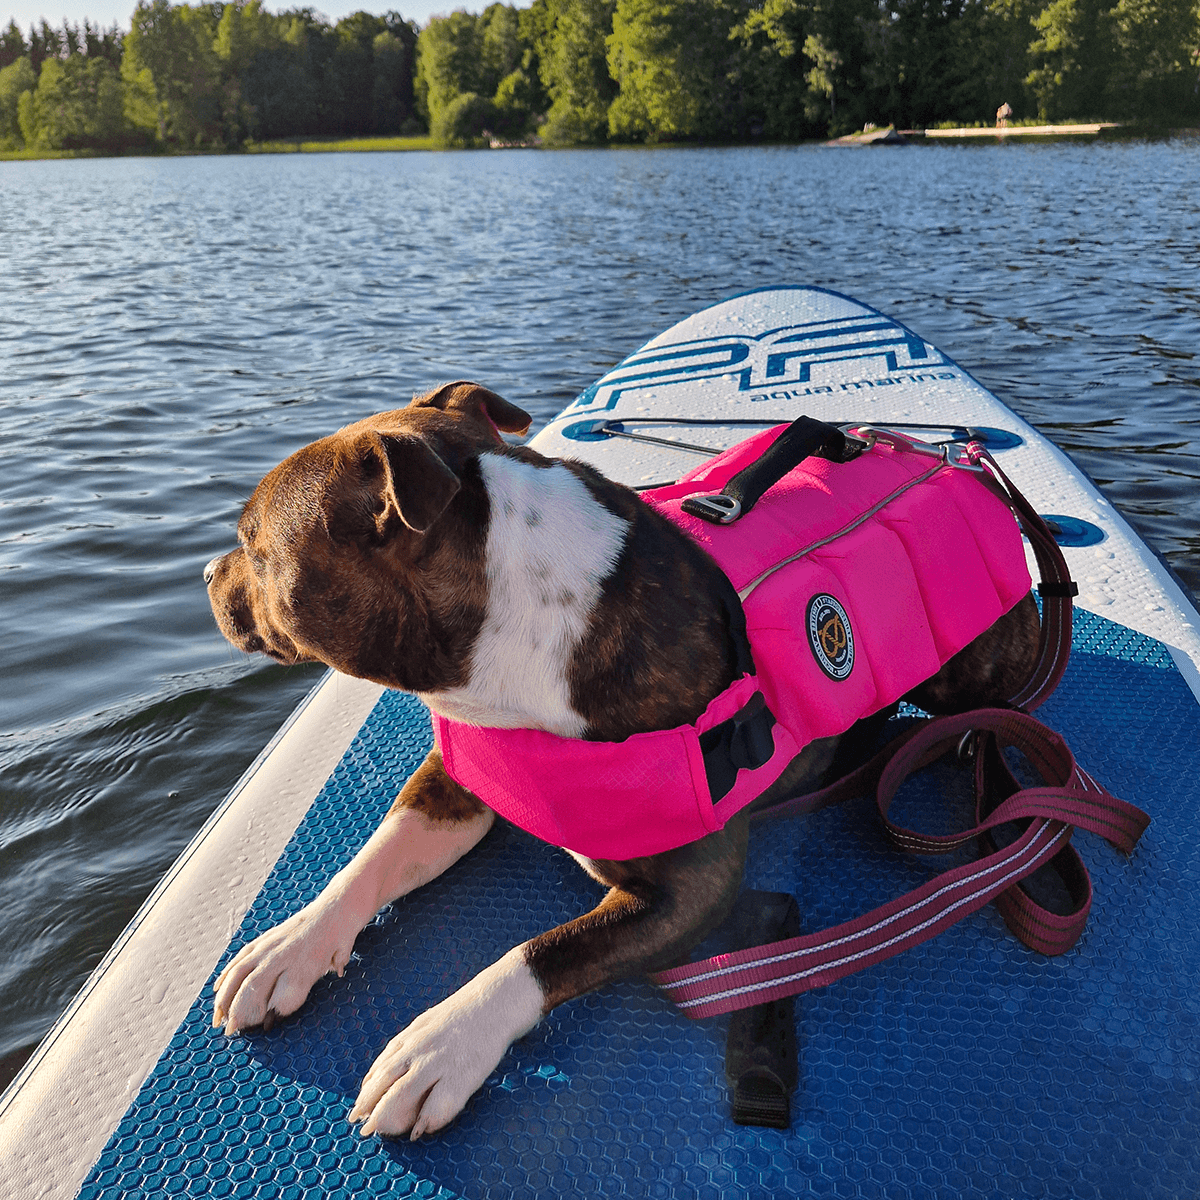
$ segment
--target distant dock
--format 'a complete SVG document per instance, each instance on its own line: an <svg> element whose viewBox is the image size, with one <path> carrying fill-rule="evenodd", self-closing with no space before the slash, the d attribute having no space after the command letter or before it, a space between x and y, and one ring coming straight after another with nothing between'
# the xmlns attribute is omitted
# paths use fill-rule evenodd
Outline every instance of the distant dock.
<svg viewBox="0 0 1200 1200"><path fill-rule="evenodd" d="M1118 123L1098 122L1081 124L989 127L964 127L944 129L898 130L893 126L868 126L863 131L833 139L825 143L829 146L904 145L933 139L955 141L988 139L1001 141L1041 138L1095 138L1104 131L1121 128Z"/></svg>
<svg viewBox="0 0 1200 1200"><path fill-rule="evenodd" d="M927 139L948 139L952 140L990 138L1002 140L1029 137L1095 137L1104 130L1121 128L1118 123L1100 122L1083 124L989 127L968 127L945 129L928 129L922 132L902 131L903 135Z"/></svg>

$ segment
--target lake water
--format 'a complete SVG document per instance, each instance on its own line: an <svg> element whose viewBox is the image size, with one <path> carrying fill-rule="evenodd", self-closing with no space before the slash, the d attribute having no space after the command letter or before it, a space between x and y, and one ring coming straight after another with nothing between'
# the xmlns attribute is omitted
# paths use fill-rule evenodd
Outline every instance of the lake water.
<svg viewBox="0 0 1200 1200"><path fill-rule="evenodd" d="M692 311L745 289L782 282L823 284L882 308L940 346L1077 459L1195 592L1200 591L1200 137L1159 142L835 150L822 147L93 160L0 163L0 930L0 1058L14 1059L46 1031L168 866L321 671L285 669L236 655L215 632L201 579L203 563L231 546L238 510L264 471L304 442L450 378L476 378L545 420L643 341Z"/></svg>

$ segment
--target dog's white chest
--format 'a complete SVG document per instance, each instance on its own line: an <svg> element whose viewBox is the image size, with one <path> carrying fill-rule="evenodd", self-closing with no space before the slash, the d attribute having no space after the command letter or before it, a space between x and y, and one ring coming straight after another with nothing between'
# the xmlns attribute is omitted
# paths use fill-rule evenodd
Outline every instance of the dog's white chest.
<svg viewBox="0 0 1200 1200"><path fill-rule="evenodd" d="M628 532L628 523L600 505L582 481L563 465L539 467L497 454L484 454L479 460L492 509L486 551L486 576L489 592L487 613L472 656L468 685L425 698L432 708L450 718L488 726L541 728L563 736L580 737L586 724L571 705L567 671L575 651L587 631L605 578L612 572Z"/></svg>

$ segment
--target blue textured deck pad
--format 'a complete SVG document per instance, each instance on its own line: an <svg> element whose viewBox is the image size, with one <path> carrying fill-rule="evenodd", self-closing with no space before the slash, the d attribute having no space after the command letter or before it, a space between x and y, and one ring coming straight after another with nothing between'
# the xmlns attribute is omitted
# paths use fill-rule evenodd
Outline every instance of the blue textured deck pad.
<svg viewBox="0 0 1200 1200"><path fill-rule="evenodd" d="M1085 612L1077 612L1075 654L1063 685L1039 715L1066 735L1081 764L1154 819L1130 860L1088 834L1075 835L1096 887L1092 919L1078 948L1058 959L1024 950L990 906L923 947L797 1001L802 1074L789 1132L731 1126L723 1077L724 1021L688 1022L644 982L625 984L563 1006L516 1046L448 1132L418 1144L361 1137L344 1121L361 1077L391 1034L520 940L592 906L600 893L568 857L510 829L499 830L441 879L387 910L361 935L345 978L320 981L302 1012L271 1031L229 1040L211 1029L211 993L198 999L81 1189L82 1197L249 1196L283 1199L374 1195L471 1198L716 1197L1064 1198L1200 1196L1200 708L1161 645ZM425 712L408 696L384 696L300 827L233 941L238 947L311 899L368 835L429 744ZM749 884L796 893L809 930L843 920L917 884L945 864L903 857L888 849L865 802L759 828L753 836ZM958 772L939 766L902 792L900 818L926 829L946 828L946 798L962 800Z"/></svg>

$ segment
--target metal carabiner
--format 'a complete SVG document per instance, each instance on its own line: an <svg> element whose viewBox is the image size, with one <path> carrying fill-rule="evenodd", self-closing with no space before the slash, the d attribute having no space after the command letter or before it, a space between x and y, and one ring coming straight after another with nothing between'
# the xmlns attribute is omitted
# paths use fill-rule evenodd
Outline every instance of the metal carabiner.
<svg viewBox="0 0 1200 1200"><path fill-rule="evenodd" d="M912 439L894 431L867 425L853 427L850 432L856 437L866 437L868 450L878 442L896 449L939 458L946 464L954 468L980 474L987 474L983 467L968 461L961 461L950 456L950 446L958 444L953 442L944 443L935 446L916 439Z"/></svg>
<svg viewBox="0 0 1200 1200"><path fill-rule="evenodd" d="M866 439L868 450L878 442L898 450L909 451L934 457L946 458L943 447L931 445L920 440L909 438L892 430L866 425L853 427L850 432L854 437Z"/></svg>

